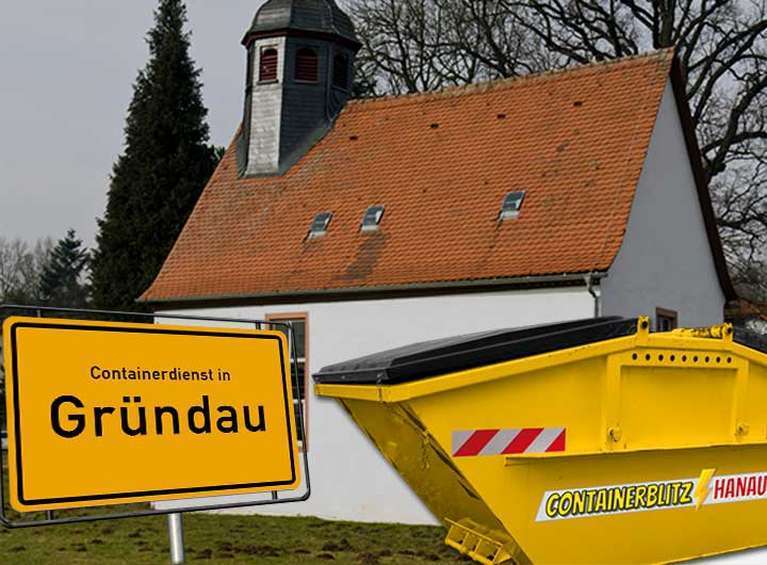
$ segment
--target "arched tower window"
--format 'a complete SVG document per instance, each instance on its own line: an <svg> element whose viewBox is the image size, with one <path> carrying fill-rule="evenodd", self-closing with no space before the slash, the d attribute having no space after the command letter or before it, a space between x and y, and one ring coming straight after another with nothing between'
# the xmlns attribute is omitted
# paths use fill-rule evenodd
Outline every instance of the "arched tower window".
<svg viewBox="0 0 767 565"><path fill-rule="evenodd" d="M295 60L295 79L299 81L310 82L318 82L318 76L319 61L317 53L314 49L304 47L297 50Z"/></svg>
<svg viewBox="0 0 767 565"><path fill-rule="evenodd" d="M335 55L333 62L333 85L340 88L345 89L349 89L349 60L347 56L341 52Z"/></svg>
<svg viewBox="0 0 767 565"><path fill-rule="evenodd" d="M277 80L278 62L279 57L278 52L275 48L266 48L261 51L259 71L259 80L260 82Z"/></svg>

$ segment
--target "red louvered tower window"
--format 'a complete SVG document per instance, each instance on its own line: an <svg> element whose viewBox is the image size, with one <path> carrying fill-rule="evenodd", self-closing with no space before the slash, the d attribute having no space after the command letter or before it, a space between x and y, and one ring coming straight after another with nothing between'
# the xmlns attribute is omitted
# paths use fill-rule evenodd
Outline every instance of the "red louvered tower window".
<svg viewBox="0 0 767 565"><path fill-rule="evenodd" d="M312 48L301 48L296 51L295 66L295 79L299 81L310 82L317 82L318 78L319 62L317 53Z"/></svg>
<svg viewBox="0 0 767 565"><path fill-rule="evenodd" d="M259 72L259 82L272 81L277 81L278 57L278 51L273 48L266 48L261 52Z"/></svg>

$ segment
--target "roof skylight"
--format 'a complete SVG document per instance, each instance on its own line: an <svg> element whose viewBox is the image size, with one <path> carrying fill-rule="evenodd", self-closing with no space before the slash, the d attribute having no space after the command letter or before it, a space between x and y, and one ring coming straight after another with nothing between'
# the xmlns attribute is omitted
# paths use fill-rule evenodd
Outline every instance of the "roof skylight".
<svg viewBox="0 0 767 565"><path fill-rule="evenodd" d="M308 238L313 239L322 236L326 234L333 215L331 212L323 212L316 215L310 227Z"/></svg>
<svg viewBox="0 0 767 565"><path fill-rule="evenodd" d="M525 195L525 191L514 191L507 194L504 198L502 205L501 211L499 216L499 220L504 220L517 218L519 214Z"/></svg>
<svg viewBox="0 0 767 565"><path fill-rule="evenodd" d="M373 231L377 230L384 214L384 206L371 206L366 211L362 221L361 228L362 232L369 231Z"/></svg>

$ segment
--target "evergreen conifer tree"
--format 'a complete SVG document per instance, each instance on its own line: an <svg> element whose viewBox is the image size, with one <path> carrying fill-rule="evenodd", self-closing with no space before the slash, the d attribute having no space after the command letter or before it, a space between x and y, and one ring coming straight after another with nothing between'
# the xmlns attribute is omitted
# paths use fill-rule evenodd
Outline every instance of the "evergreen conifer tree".
<svg viewBox="0 0 767 565"><path fill-rule="evenodd" d="M46 305L61 307L82 308L88 306L89 298L89 289L84 280L84 275L90 259L88 250L83 248L81 240L77 238L74 230L70 229L64 238L59 241L50 253L42 271L40 278L39 291L41 302Z"/></svg>
<svg viewBox="0 0 767 565"><path fill-rule="evenodd" d="M127 115L125 150L114 166L105 217L99 221L100 230L92 270L93 299L97 307L126 310L140 309L135 301L154 279L181 230L217 163L216 149L208 144L209 130L206 121L207 111L202 102L200 74L189 54L190 34L183 29L187 21L186 8L182 0L161 0L155 14L155 24L148 34L150 57L146 67L139 74L134 86L134 95Z"/></svg>

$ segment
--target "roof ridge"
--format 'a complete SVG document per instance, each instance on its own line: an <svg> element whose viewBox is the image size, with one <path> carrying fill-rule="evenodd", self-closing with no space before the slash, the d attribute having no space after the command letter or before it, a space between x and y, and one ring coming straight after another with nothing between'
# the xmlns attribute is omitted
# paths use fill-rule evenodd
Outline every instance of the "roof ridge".
<svg viewBox="0 0 767 565"><path fill-rule="evenodd" d="M668 47L621 58L598 61L594 60L588 63L571 67L550 70L513 77L508 77L460 85L448 86L438 90L363 98L352 99L347 102L347 108L372 106L378 103L392 103L397 102L406 103L424 100L439 99L454 96L466 96L487 91L493 89L506 88L558 78L563 75L574 74L591 70L616 66L641 60L650 60L655 59L662 61L672 59L676 48Z"/></svg>

